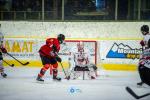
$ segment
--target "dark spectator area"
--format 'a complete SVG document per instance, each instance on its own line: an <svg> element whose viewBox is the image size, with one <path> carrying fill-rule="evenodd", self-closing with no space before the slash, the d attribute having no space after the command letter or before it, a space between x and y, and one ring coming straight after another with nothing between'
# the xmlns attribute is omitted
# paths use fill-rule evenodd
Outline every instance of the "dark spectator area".
<svg viewBox="0 0 150 100"><path fill-rule="evenodd" d="M145 20L149 21L150 19L150 0L0 0L0 20L40 20L44 21L45 20L58 20L62 21L67 20L112 20L116 21L121 20L132 20L130 21L139 20Z"/></svg>

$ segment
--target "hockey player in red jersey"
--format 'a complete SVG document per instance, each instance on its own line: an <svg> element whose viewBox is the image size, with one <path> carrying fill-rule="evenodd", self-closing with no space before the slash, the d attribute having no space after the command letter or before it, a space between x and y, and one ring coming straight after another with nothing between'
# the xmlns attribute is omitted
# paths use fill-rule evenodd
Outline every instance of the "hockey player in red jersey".
<svg viewBox="0 0 150 100"><path fill-rule="evenodd" d="M61 59L57 54L59 52L60 48L60 44L62 44L65 39L65 36L62 34L60 34L56 37L58 38L49 38L46 40L46 44L41 47L39 51L40 56L43 66L43 68L41 68L40 73L38 75L36 80L39 81L44 81L42 78L47 70L50 68L50 70L52 69L53 76L53 80L57 80L59 81L62 79L58 77L57 78L58 69L57 71L58 65L57 61L58 62L59 62L63 61Z"/></svg>

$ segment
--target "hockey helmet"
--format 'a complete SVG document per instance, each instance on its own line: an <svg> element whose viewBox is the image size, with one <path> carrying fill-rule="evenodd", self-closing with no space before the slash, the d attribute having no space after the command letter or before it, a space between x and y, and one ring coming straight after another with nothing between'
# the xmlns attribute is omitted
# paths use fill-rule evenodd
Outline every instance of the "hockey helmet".
<svg viewBox="0 0 150 100"><path fill-rule="evenodd" d="M77 43L77 45L78 51L83 52L84 50L84 43L81 41Z"/></svg>
<svg viewBox="0 0 150 100"><path fill-rule="evenodd" d="M65 39L65 36L63 34L59 34L57 37L57 39L58 39L60 44L62 44Z"/></svg>
<svg viewBox="0 0 150 100"><path fill-rule="evenodd" d="M149 26L148 25L144 25L141 27L141 31L144 32L148 33L149 31Z"/></svg>

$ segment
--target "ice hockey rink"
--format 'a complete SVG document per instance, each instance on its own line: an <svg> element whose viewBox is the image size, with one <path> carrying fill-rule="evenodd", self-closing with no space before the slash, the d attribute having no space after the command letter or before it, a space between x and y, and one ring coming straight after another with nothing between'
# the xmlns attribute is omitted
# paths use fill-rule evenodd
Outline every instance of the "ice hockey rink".
<svg viewBox="0 0 150 100"><path fill-rule="evenodd" d="M37 83L36 81L36 77L38 73L40 70L40 68L32 68L27 66L25 67L6 67L5 70L9 77L5 78L0 77L0 100L135 100L135 98L130 95L125 89L126 85L130 87L135 91L137 95L142 95L150 92L150 88L149 87L145 85L142 87L138 87L137 88L136 83L140 81L139 75L138 75L137 71L110 71L102 70L102 69L98 71L99 77L98 75L97 79L93 80L88 79L86 76L84 81L81 76L79 79L73 80L68 80L64 79L64 73L60 72L62 71L60 69L59 75L62 79L62 81L61 82L57 82L52 80L50 74L49 76L49 71L47 71L45 77L44 76L45 82L43 83ZM148 97L141 98L140 100L150 100L150 96L146 96Z"/></svg>
<svg viewBox="0 0 150 100"><path fill-rule="evenodd" d="M0 100L137 100L126 90L128 86L140 97L148 93L150 94L150 86L145 84L140 87L136 84L141 81L138 71L138 63L149 65L149 54L143 50L148 48L148 39L150 39L150 34L149 30L150 26L150 0L0 0L0 96ZM65 75L63 69L67 71L75 66L88 67L91 72L96 66L98 70L98 77L95 79L90 79L86 73L83 80L83 71L79 78L73 80L72 78L69 80L65 79ZM54 58L59 63L53 65L53 68L58 68L58 75L62 80L59 82L53 80L48 69L43 77L44 81L43 83L35 81L42 67L47 70L48 65L43 66L42 62L41 55L45 56L46 62L54 63ZM4 71L7 75L7 78L3 78L1 75L4 66ZM143 97L139 100L150 100L150 95ZM53 59L50 61L47 59L52 57ZM58 56L62 59L56 58L54 57ZM14 64L14 67L9 67Z"/></svg>
<svg viewBox="0 0 150 100"><path fill-rule="evenodd" d="M104 23L99 23L91 22L87 23L69 22L59 23L53 22L49 23L37 22L7 22L2 23L4 33L6 31L6 39L5 44L8 49L8 52L12 54L16 58L21 61L30 61L30 64L27 66L21 66L9 56L4 56L4 60L11 64L15 64L15 67L5 67L5 71L9 77L3 79L0 75L0 100L136 100L125 90L126 86L130 87L134 90L136 94L140 96L150 92L150 87L145 85L142 87L137 87L136 83L140 82L140 78L136 68L138 63L138 57L141 51L139 40L134 38L140 36L136 34L140 31L132 29L139 29L143 23L122 23L118 22ZM82 76L78 79L74 80L68 80L64 79L64 74L62 71L60 65L59 74L63 81L59 82L53 81L50 75L48 70L44 78L46 82L42 83L37 83L36 78L41 68L40 59L38 53L39 48L45 43L45 37L49 36L55 37L59 33L65 33L68 41L62 48L62 52L60 52L60 57L62 57L65 69L69 67L67 65L68 61L68 57L69 51L77 44L74 42L79 41L79 37L82 41L87 42L85 47L89 49L91 55L92 61L97 64L99 77L94 80L90 80L87 76L83 81ZM139 100L150 100L150 96L145 97ZM88 39L84 40L87 35L88 33ZM121 34L123 29L125 33ZM23 38L21 33L25 34ZM9 36L13 35L13 33L15 38ZM109 37L110 38L102 40L104 38ZM61 25L62 29L58 30ZM82 30L86 28L88 30ZM108 30L103 32L102 30ZM55 34L49 34L53 32ZM107 34L101 34L103 33L109 33ZM96 39L90 39L91 37ZM129 26L125 29L126 26ZM99 29L99 31L95 30ZM91 43L89 46L89 42ZM48 30L53 29L55 30ZM28 27L31 26L31 28ZM40 37L34 37L39 36ZM127 40L125 38L126 36Z"/></svg>

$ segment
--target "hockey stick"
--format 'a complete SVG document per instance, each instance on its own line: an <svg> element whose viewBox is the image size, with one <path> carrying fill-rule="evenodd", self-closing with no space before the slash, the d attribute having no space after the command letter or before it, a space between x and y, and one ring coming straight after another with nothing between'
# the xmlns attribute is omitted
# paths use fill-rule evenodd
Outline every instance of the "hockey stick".
<svg viewBox="0 0 150 100"><path fill-rule="evenodd" d="M134 98L139 99L150 95L150 93L142 94L144 95L138 96L130 87L126 87L127 92L131 94Z"/></svg>
<svg viewBox="0 0 150 100"><path fill-rule="evenodd" d="M14 64L10 64L4 60L3 60L5 63L11 67L14 67Z"/></svg>
<svg viewBox="0 0 150 100"><path fill-rule="evenodd" d="M60 64L62 68L66 78L68 81L70 78L70 74L68 77L67 75L61 62L60 63Z"/></svg>
<svg viewBox="0 0 150 100"><path fill-rule="evenodd" d="M11 55L12 54L6 53L8 55L13 58L21 64L24 65L28 65L29 63L30 62L23 63Z"/></svg>

